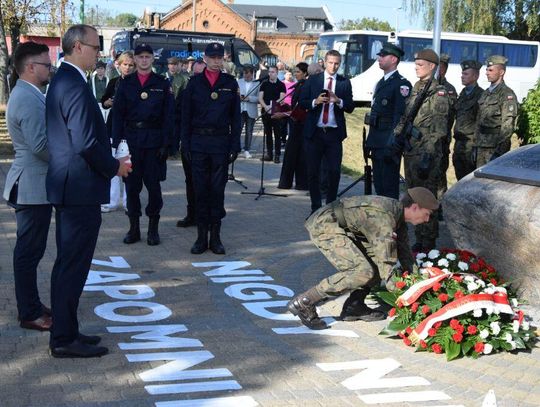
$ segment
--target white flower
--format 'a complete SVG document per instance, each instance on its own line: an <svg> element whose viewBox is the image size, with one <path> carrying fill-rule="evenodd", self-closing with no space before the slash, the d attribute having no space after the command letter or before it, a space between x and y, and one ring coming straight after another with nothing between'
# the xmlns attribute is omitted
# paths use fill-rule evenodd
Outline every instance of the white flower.
<svg viewBox="0 0 540 407"><path fill-rule="evenodd" d="M420 268L419 271L421 275L425 277L429 277L429 273L427 269L423 268Z"/></svg>
<svg viewBox="0 0 540 407"><path fill-rule="evenodd" d="M520 325L518 320L513 320L512 324L512 328L514 333L518 333L519 329L519 325Z"/></svg>
<svg viewBox="0 0 540 407"><path fill-rule="evenodd" d="M515 341L514 342L513 340L509 342L512 348L512 350L516 349L517 345Z"/></svg>
<svg viewBox="0 0 540 407"><path fill-rule="evenodd" d="M443 268L442 271L442 272L446 274L450 274L450 272L447 268Z"/></svg>
<svg viewBox="0 0 540 407"><path fill-rule="evenodd" d="M494 294L495 291L491 285L491 288L488 284L488 287L483 291L487 294L492 294L490 295Z"/></svg>
<svg viewBox="0 0 540 407"><path fill-rule="evenodd" d="M428 258L433 259L435 259L440 256L440 252L437 250L433 249L431 250L430 250L428 254Z"/></svg>
<svg viewBox="0 0 540 407"><path fill-rule="evenodd" d="M482 329L484 330L481 330L479 334L482 339L486 339L489 335L489 331L486 329Z"/></svg>
<svg viewBox="0 0 540 407"><path fill-rule="evenodd" d="M529 322L524 320L522 323L522 329L525 330L529 330L530 328Z"/></svg>
<svg viewBox="0 0 540 407"><path fill-rule="evenodd" d="M439 260L437 264L439 265L437 266L448 267L449 265L449 263L447 259L443 258Z"/></svg>
<svg viewBox="0 0 540 407"><path fill-rule="evenodd" d="M484 288L486 285L484 281L482 280L477 280L475 283L481 287Z"/></svg>
<svg viewBox="0 0 540 407"><path fill-rule="evenodd" d="M519 304L517 299L515 298L511 298L511 301L510 299L512 307L517 307Z"/></svg>
<svg viewBox="0 0 540 407"><path fill-rule="evenodd" d="M494 287L494 291L497 292L503 293L506 294L507 292L506 288L502 287Z"/></svg>
<svg viewBox="0 0 540 407"><path fill-rule="evenodd" d="M459 262L458 263L458 268L462 270L463 271L467 271L468 269L469 268L467 263L461 261Z"/></svg>
<svg viewBox="0 0 540 407"><path fill-rule="evenodd" d="M486 354L490 354L492 352L493 348L493 346L491 344L487 343L484 346L484 348L483 353Z"/></svg>
<svg viewBox="0 0 540 407"><path fill-rule="evenodd" d="M488 315L492 315L494 311L493 307L491 306L486 306L486 314Z"/></svg>
<svg viewBox="0 0 540 407"><path fill-rule="evenodd" d="M511 334L510 333L506 333L504 336L504 340L509 343L513 340L511 339L513 339Z"/></svg>
<svg viewBox="0 0 540 407"><path fill-rule="evenodd" d="M500 326L499 322L494 321L496 322L490 322L490 327L493 335L497 336L500 332L501 329Z"/></svg>
<svg viewBox="0 0 540 407"><path fill-rule="evenodd" d="M464 277L464 281L467 282L474 282L475 280L476 279L472 276L467 275L467 276Z"/></svg>
<svg viewBox="0 0 540 407"><path fill-rule="evenodd" d="M428 268L433 266L433 263L429 261L425 262L422 265L422 267Z"/></svg>
<svg viewBox="0 0 540 407"><path fill-rule="evenodd" d="M446 256L447 259L451 261L457 260L455 259L457 258L455 254L451 253L448 253Z"/></svg>
<svg viewBox="0 0 540 407"><path fill-rule="evenodd" d="M424 253L421 252L416 255L416 259L419 260L426 258L428 256Z"/></svg>
<svg viewBox="0 0 540 407"><path fill-rule="evenodd" d="M473 311L473 316L476 318L480 318L482 315L482 309L480 308L478 308Z"/></svg>
<svg viewBox="0 0 540 407"><path fill-rule="evenodd" d="M478 289L480 287L474 282L469 282L467 285L467 289L470 291L474 291Z"/></svg>

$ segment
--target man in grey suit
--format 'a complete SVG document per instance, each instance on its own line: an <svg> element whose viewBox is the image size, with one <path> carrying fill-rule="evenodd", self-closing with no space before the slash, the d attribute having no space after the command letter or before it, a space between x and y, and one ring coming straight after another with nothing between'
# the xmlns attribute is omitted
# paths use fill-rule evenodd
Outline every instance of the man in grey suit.
<svg viewBox="0 0 540 407"><path fill-rule="evenodd" d="M45 180L48 164L48 154L45 121L45 97L41 90L48 82L51 65L47 45L28 42L19 45L13 55L14 66L19 78L11 94L7 107L7 125L15 151L15 159L7 175L3 196L15 210L17 226L17 239L13 255L13 264L16 296L18 312L21 327L43 331L49 330L52 324L51 311L41 303L37 286L37 267L45 252L52 208L46 198Z"/></svg>

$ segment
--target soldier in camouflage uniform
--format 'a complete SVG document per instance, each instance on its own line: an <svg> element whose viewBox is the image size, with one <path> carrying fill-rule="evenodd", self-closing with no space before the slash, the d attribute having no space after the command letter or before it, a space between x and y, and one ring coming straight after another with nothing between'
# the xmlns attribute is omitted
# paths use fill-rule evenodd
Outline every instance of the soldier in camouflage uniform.
<svg viewBox="0 0 540 407"><path fill-rule="evenodd" d="M440 58L439 73L439 84L443 86L446 90L450 101L450 108L448 118L448 133L443 145L443 158L441 161L441 176L437 196L440 201L447 190L447 172L449 165L450 146L452 129L456 114L456 109L457 93L455 87L451 84L450 84L446 78L446 74L448 69L448 65L450 61L450 56L446 54L441 54ZM442 220L442 207L439 213L439 220Z"/></svg>
<svg viewBox="0 0 540 407"><path fill-rule="evenodd" d="M457 180L459 180L475 170L475 164L472 158L472 153L474 142L474 136L479 106L478 101L483 92L482 88L478 86L479 71L482 65L479 61L468 60L461 63L462 73L461 78L464 88L459 95L456 105L456 120L454 128L454 135L455 141L452 159Z"/></svg>
<svg viewBox="0 0 540 407"><path fill-rule="evenodd" d="M315 306L321 302L351 291L351 296L346 300L341 315L342 319L371 321L385 319L385 314L367 307L364 301L371 287L378 285L381 280L388 282L393 268L399 258L403 270L414 271L415 265L408 241L407 222L416 225L428 221L432 212L438 209L438 202L433 193L422 187L409 189L400 201L388 197L372 196L361 196L339 199L321 208L308 218L306 223L311 239L338 272L320 282L314 287L292 299L288 305L289 311L300 318L303 324L312 329L327 329L326 323L318 317Z"/></svg>
<svg viewBox="0 0 540 407"><path fill-rule="evenodd" d="M444 146L447 138L450 107L450 101L446 89L434 79L428 91L428 95L422 104L413 122L416 129L422 134L421 138L410 138L412 149L404 154L405 179L409 188L421 186L427 188L436 196L442 175L440 163L443 159ZM414 85L411 96L407 101L406 115L412 107L417 96L424 87L437 66L439 59L437 54L432 49L425 49L418 52L415 57L416 74L419 78L418 82ZM438 221L437 216L433 216L428 223L419 225L415 227L416 242L413 246L413 251L427 251L435 247L435 243L438 236ZM396 129L396 134L400 131L399 126L403 125L401 121Z"/></svg>
<svg viewBox="0 0 540 407"><path fill-rule="evenodd" d="M514 131L515 125L515 121L518 111L517 99L515 93L504 82L507 58L503 56L495 55L488 58L487 63L486 75L488 80L491 84L484 92L478 101L479 109L475 138L476 167L479 167L509 151L511 144L511 137Z"/></svg>

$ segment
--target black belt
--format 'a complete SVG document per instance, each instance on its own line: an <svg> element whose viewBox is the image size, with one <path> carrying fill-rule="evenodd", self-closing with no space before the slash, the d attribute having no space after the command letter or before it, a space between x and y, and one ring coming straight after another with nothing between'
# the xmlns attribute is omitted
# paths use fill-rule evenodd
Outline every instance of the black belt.
<svg viewBox="0 0 540 407"><path fill-rule="evenodd" d="M229 133L229 128L227 127L220 128L206 127L195 127L192 129L192 133L196 135L211 136L215 135L218 136L224 135Z"/></svg>
<svg viewBox="0 0 540 407"><path fill-rule="evenodd" d="M163 126L157 121L127 121L127 127L130 129L159 129Z"/></svg>
<svg viewBox="0 0 540 407"><path fill-rule="evenodd" d="M498 127L492 128L481 125L480 126L480 132L486 134L499 134L500 132L500 127Z"/></svg>
<svg viewBox="0 0 540 407"><path fill-rule="evenodd" d="M325 133L329 133L333 131L337 131L337 127L325 126L327 127L316 127L320 130Z"/></svg>

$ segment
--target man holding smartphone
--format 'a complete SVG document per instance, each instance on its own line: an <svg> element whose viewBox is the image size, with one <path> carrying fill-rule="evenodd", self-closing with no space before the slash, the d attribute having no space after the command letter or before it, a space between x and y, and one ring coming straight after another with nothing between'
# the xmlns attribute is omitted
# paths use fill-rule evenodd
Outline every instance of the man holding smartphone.
<svg viewBox="0 0 540 407"><path fill-rule="evenodd" d="M304 129L305 147L308 172L308 184L310 193L312 213L322 206L320 186L320 173L321 161L324 156L327 164L328 184L326 204L333 202L336 198L340 179L342 155L342 142L347 136L344 112L351 113L355 109L352 97L352 88L349 79L337 74L341 61L341 54L335 50L329 50L325 57L325 72L309 77L304 87L299 104L308 111Z"/></svg>

